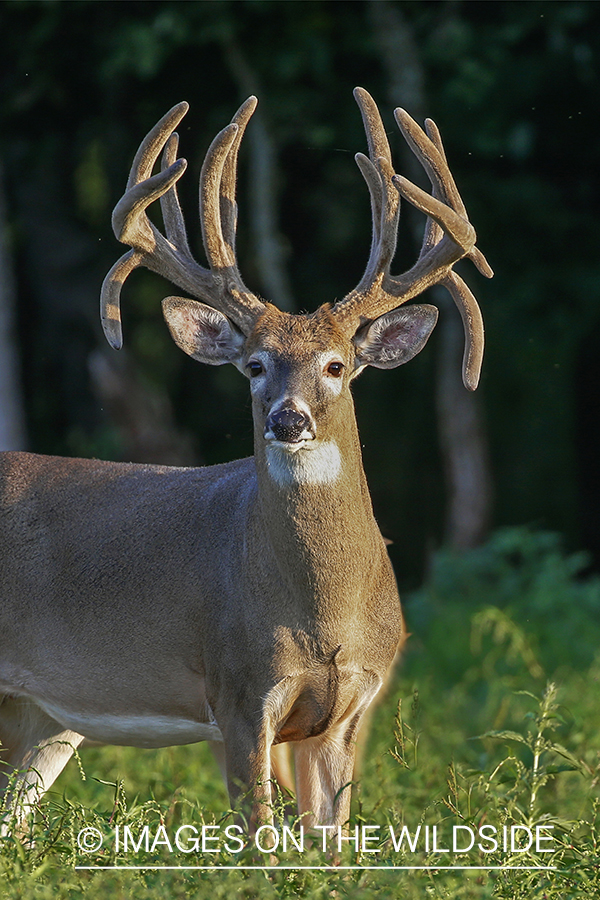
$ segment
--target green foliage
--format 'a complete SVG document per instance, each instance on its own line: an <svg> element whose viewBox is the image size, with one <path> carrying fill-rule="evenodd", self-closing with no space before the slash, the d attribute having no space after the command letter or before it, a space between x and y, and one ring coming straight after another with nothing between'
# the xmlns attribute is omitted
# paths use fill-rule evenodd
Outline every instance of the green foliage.
<svg viewBox="0 0 600 900"><path fill-rule="evenodd" d="M411 627L416 627L443 648L440 630L448 627L448 615L456 616L455 631L464 636L459 649L452 642L438 664L457 667L459 673L482 653L483 644L488 653L503 657L507 668L522 658L533 676L566 664L587 668L600 648L600 578L584 574L590 562L586 553L565 554L560 535L522 527L499 529L485 545L463 554L442 550L434 556L426 585L409 599L408 612ZM472 631L468 633L458 620L464 621L465 613L471 617Z"/></svg>

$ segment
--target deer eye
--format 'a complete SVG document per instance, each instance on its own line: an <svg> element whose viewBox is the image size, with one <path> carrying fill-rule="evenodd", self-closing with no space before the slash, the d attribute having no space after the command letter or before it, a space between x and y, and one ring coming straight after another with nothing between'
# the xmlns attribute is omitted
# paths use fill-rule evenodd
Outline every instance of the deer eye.
<svg viewBox="0 0 600 900"><path fill-rule="evenodd" d="M344 364L338 361L332 361L328 366L326 371L329 375L333 377L338 378L343 374Z"/></svg>
<svg viewBox="0 0 600 900"><path fill-rule="evenodd" d="M255 360L251 360L247 365L247 367L250 377L253 378L259 375L263 372L263 367L261 363Z"/></svg>

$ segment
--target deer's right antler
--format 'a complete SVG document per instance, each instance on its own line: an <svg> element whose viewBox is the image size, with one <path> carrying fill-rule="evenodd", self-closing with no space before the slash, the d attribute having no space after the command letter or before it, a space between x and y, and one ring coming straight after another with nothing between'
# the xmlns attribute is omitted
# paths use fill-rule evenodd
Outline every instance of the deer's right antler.
<svg viewBox="0 0 600 900"><path fill-rule="evenodd" d="M243 283L235 257L236 208L235 187L239 146L247 123L257 104L256 98L250 97L240 108L229 125L218 134L208 150L200 176L200 212L203 240L209 268L202 267L194 259L189 248L184 221L175 185L187 167L185 159L177 159L178 137L174 130L190 107L184 101L172 108L147 135L135 156L124 195L114 208L112 220L114 233L119 240L132 248L117 261L105 278L101 293L101 320L107 340L117 349L123 345L120 310L120 292L125 279L137 266L143 266L163 276L187 292L224 313L247 335L265 306ZM146 215L147 206L160 197L166 237L159 232ZM152 176L152 170L164 146L161 172Z"/></svg>

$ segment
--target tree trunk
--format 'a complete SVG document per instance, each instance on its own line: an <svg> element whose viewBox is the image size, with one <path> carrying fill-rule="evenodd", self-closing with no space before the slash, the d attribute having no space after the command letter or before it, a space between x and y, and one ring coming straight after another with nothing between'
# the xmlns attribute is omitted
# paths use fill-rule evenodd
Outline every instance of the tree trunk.
<svg viewBox="0 0 600 900"><path fill-rule="evenodd" d="M492 502L492 482L484 423L479 397L464 388L461 377L462 329L459 316L445 290L438 288L435 292L435 301L441 311L438 327L438 352L436 386L436 403L439 441L443 459L446 484L445 539L450 546L463 550L476 546L484 540L490 523ZM403 106L420 122L424 120L426 105L423 69L414 35L399 6L380 0L372 0L370 7L371 21L389 83L388 96L393 106ZM403 145L402 170L411 180L418 165L412 152ZM416 246L420 246L423 225L413 228ZM416 218L411 216L411 223L417 224Z"/></svg>

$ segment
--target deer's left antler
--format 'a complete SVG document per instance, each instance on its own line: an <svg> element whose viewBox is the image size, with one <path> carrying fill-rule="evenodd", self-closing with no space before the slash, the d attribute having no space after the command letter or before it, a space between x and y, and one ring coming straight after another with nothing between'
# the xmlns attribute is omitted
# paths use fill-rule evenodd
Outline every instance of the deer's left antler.
<svg viewBox="0 0 600 900"><path fill-rule="evenodd" d="M378 110L371 96L363 88L356 88L355 96L362 114L369 146L369 158L359 153L356 159L370 191L373 222L372 247L365 272L357 287L333 307L333 312L340 321L349 321L358 327L361 321L376 318L417 296L429 287L440 284L448 289L461 314L465 331L465 352L463 362L463 382L472 391L478 384L484 345L483 321L476 299L462 279L453 270L454 263L467 256L484 276L491 277L493 272L482 253L475 247L476 235L448 166L439 132L433 120L426 120L425 131L402 109L395 110L396 120L407 142L427 173L432 185L432 193L428 194L404 177L394 174L389 146ZM390 265L395 251L399 208L399 194L428 216L420 255L414 266L404 274L391 276Z"/></svg>

